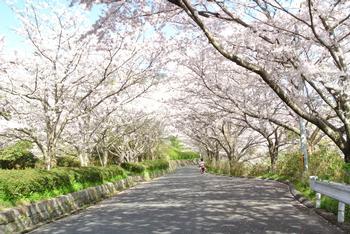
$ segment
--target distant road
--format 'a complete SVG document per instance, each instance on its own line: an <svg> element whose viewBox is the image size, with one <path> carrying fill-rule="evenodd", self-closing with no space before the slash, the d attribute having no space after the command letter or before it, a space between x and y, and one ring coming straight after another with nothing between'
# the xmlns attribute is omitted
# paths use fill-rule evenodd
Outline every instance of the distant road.
<svg viewBox="0 0 350 234"><path fill-rule="evenodd" d="M235 178L205 174L200 176L198 168L182 168L171 174L148 183L140 184L133 188L123 192L116 196L91 207L80 213L41 227L31 233L54 233L58 234L83 233L205 233L312 233L318 234L327 233L343 233L342 231L300 204L293 199L286 186L276 182L253 179Z"/></svg>

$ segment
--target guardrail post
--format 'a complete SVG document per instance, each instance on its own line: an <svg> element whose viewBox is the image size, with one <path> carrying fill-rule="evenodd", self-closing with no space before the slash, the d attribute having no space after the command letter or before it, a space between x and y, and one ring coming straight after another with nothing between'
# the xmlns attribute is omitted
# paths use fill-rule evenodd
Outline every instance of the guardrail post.
<svg viewBox="0 0 350 234"><path fill-rule="evenodd" d="M316 208L320 208L321 202L321 197L322 195L330 197L338 201L338 212L337 221L340 223L344 223L345 209L346 204L350 204L350 186L345 184L338 183L330 181L318 181L316 176L310 176L310 188L314 191L316 192Z"/></svg>
<svg viewBox="0 0 350 234"><path fill-rule="evenodd" d="M344 222L345 208L345 203L339 202L338 207L338 221L339 223L343 223Z"/></svg>
<svg viewBox="0 0 350 234"><path fill-rule="evenodd" d="M321 206L321 193L316 193L316 208L320 208Z"/></svg>

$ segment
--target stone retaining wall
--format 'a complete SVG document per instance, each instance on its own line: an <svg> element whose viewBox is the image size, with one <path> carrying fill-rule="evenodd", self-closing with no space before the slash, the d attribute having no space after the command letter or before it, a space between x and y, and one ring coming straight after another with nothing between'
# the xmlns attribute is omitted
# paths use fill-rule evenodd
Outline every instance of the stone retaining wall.
<svg viewBox="0 0 350 234"><path fill-rule="evenodd" d="M149 180L166 174L180 167L195 164L191 161L171 161L170 164L169 170L160 171L151 173L145 176L132 176L114 183L107 183L99 186L93 187L76 192L65 195L62 195L52 199L42 201L29 205L14 208L1 212L0 213L0 233L19 233L31 230L41 225L63 217L76 212L88 206L96 203L117 193L118 192L135 185L140 182Z"/></svg>

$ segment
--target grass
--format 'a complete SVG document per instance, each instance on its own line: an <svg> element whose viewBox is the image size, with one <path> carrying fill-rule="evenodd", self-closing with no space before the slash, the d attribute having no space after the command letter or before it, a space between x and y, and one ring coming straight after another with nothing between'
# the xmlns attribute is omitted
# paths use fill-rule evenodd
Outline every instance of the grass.
<svg viewBox="0 0 350 234"><path fill-rule="evenodd" d="M74 192L79 191L91 187L101 185L108 182L116 182L123 179L129 176L138 175L146 176L144 177L149 178L151 174L156 173L160 171L163 171L169 167L167 165L164 161L156 160L154 161L148 161L143 163L146 165L140 164L146 169L141 172L130 171L126 171L121 175L114 176L102 181L89 182L81 183L75 181L69 184L69 186L63 186L49 190L47 190L40 192L33 192L25 197L21 197L17 199L4 199L1 196L0 203L0 210L17 206L21 205L25 205L39 201L48 199Z"/></svg>
<svg viewBox="0 0 350 234"><path fill-rule="evenodd" d="M28 205L28 204L48 199L78 191L91 187L100 185L104 184L108 182L116 182L123 179L127 177L128 176L123 176L119 175L99 183L98 182L92 183L80 183L76 182L72 183L72 186L67 187L63 187L51 190L47 190L42 193L35 192L31 194L28 197L13 201L7 200L0 200L0 210L3 209L9 208L21 205Z"/></svg>

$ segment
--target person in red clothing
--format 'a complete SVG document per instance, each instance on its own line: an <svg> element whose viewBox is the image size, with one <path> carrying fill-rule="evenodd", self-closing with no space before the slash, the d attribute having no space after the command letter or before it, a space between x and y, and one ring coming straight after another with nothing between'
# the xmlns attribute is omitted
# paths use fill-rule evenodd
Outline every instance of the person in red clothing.
<svg viewBox="0 0 350 234"><path fill-rule="evenodd" d="M202 157L199 163L199 166L201 174L203 174L205 171L205 164L203 159Z"/></svg>

